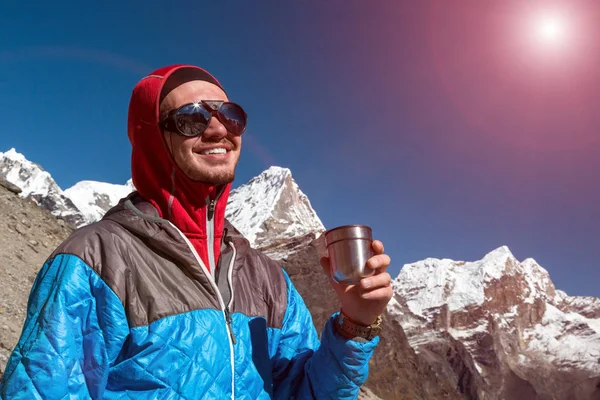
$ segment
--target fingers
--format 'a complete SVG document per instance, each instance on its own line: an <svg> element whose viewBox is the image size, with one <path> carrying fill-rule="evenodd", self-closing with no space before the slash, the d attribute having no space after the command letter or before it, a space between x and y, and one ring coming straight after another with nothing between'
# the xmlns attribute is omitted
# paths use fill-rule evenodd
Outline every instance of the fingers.
<svg viewBox="0 0 600 400"><path fill-rule="evenodd" d="M391 259L388 255L384 254L380 254L372 257L367 261L367 266L372 269L380 269L380 271L385 271L390 264L391 263Z"/></svg>
<svg viewBox="0 0 600 400"><path fill-rule="evenodd" d="M374 275L368 278L364 278L360 281L360 285L361 289L366 290L371 290L376 289L381 287L390 286L392 281L390 274L386 272L378 275Z"/></svg>
<svg viewBox="0 0 600 400"><path fill-rule="evenodd" d="M381 288L374 290L360 293L360 296L364 299L372 300L377 301L384 300L387 302L392 298L393 294L393 290L391 286Z"/></svg>
<svg viewBox="0 0 600 400"><path fill-rule="evenodd" d="M374 299L385 299L389 294L389 298L391 298L392 290L391 285L392 279L389 273L385 272L378 275L375 275L367 278L363 278L360 282L359 288L361 297L365 298Z"/></svg>
<svg viewBox="0 0 600 400"><path fill-rule="evenodd" d="M374 240L372 243L372 248L375 254L382 254L384 251L384 246L382 242L378 240Z"/></svg>

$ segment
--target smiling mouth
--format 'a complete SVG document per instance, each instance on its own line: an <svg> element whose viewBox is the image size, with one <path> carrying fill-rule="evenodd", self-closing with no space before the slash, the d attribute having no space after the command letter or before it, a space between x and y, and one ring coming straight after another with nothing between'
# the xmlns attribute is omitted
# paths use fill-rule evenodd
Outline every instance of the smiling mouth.
<svg viewBox="0 0 600 400"><path fill-rule="evenodd" d="M229 151L224 148L215 148L211 149L203 150L199 152L198 153L198 154L203 155L222 155L227 153Z"/></svg>

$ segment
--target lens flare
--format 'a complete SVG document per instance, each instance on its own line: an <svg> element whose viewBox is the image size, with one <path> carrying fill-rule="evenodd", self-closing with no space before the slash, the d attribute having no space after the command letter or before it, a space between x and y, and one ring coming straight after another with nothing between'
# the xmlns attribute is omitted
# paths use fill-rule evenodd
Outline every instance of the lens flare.
<svg viewBox="0 0 600 400"><path fill-rule="evenodd" d="M553 19L549 19L542 22L540 26L540 33L543 38L547 40L556 40L559 38L562 31L562 27L560 21Z"/></svg>
<svg viewBox="0 0 600 400"><path fill-rule="evenodd" d="M548 14L540 16L536 22L535 31L537 40L542 44L548 46L555 46L564 43L567 35L567 29L565 20L559 14Z"/></svg>

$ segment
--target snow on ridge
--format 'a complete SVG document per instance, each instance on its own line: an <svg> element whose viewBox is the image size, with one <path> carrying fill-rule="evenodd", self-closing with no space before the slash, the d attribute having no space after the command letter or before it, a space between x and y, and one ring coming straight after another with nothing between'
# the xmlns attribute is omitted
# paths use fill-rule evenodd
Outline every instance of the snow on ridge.
<svg viewBox="0 0 600 400"><path fill-rule="evenodd" d="M249 240L251 244L264 246L268 244L264 240L288 239L299 237L311 232L324 231L323 225L306 196L295 182L289 169L276 166L272 166L245 184L240 186L231 192L227 207L226 218Z"/></svg>
<svg viewBox="0 0 600 400"><path fill-rule="evenodd" d="M394 291L405 298L407 306L412 313L419 316L423 316L426 309L442 306L446 301L445 291L448 278L446 276L452 273L453 261L445 259L443 260L428 258L424 260L416 263L404 265L399 274L393 283Z"/></svg>
<svg viewBox="0 0 600 400"><path fill-rule="evenodd" d="M578 369L594 376L600 372L600 298L569 296L564 291L556 290L547 271L531 257L519 262L505 245L487 254L479 261L467 262L430 258L404 266L393 283L395 302L388 305L388 310L404 329L411 345L418 352L418 347L437 340L437 333L443 330L462 343L472 356L481 351L477 340L481 334L495 335L493 327L488 324L493 320L502 333L498 343L507 340L519 349L519 365L526 366L536 363L540 365L552 365L561 370ZM506 309L502 295L506 285L510 285L508 293L517 295L517 299L511 299ZM495 298L483 299L486 291L500 296ZM445 312L460 314L458 318ZM509 275L511 279L503 281Z"/></svg>
<svg viewBox="0 0 600 400"><path fill-rule="evenodd" d="M7 153L0 153L0 174L7 180L21 189L19 195L23 198L27 198L32 200L39 205L51 212L54 216L59 217L76 226L80 226L85 223L85 219L80 211L64 193L48 172L44 170L41 166L26 159L24 155L12 148Z"/></svg>
<svg viewBox="0 0 600 400"><path fill-rule="evenodd" d="M114 184L106 182L97 181L89 180L81 180L71 187L65 190L65 192L72 192L78 190L84 190L105 191L109 191L112 189L116 189L124 187L131 188L129 185L130 180L128 180L126 184L120 185L122 184Z"/></svg>
<svg viewBox="0 0 600 400"><path fill-rule="evenodd" d="M42 168L41 166L26 159L24 155L16 151L15 147L11 149L4 153L0 153L0 173L10 182L22 189L20 196L24 198L34 194L41 196L46 196L52 191L62 195L62 191L54 181L49 173Z"/></svg>
<svg viewBox="0 0 600 400"><path fill-rule="evenodd" d="M507 246L500 246L500 247L490 252L481 260L476 262L483 268L485 269L486 280L490 281L493 279L499 279L503 276L512 272L506 270L507 263L512 261L516 264L518 262Z"/></svg>
<svg viewBox="0 0 600 400"><path fill-rule="evenodd" d="M555 288L547 271L543 268L532 258L527 258L522 263L518 261L507 246L501 246L486 254L481 260L468 262L445 259L430 258L410 264L404 265L394 283L395 292L404 297L411 312L422 317L424 310L441 306L447 303L449 311L455 311L463 309L469 306L479 306L489 299L485 299L485 289L505 276L521 276L528 288L524 293L524 303L532 303L538 298L549 301L553 298L560 300L555 293Z"/></svg>
<svg viewBox="0 0 600 400"><path fill-rule="evenodd" d="M559 289L555 290L555 294L554 298L551 303L555 305L559 305L561 304L569 297L567 293L561 290L557 290Z"/></svg>
<svg viewBox="0 0 600 400"><path fill-rule="evenodd" d="M514 256L510 250L507 245L503 245L489 252L484 256L482 260L490 261L494 259L504 259L507 257L513 257L514 259Z"/></svg>
<svg viewBox="0 0 600 400"><path fill-rule="evenodd" d="M521 265L525 270L533 275L535 275L543 277L549 277L549 275L548 271L539 264L535 259L531 258L527 258L521 262Z"/></svg>
<svg viewBox="0 0 600 400"><path fill-rule="evenodd" d="M79 182L72 187L64 191L57 184L49 173L43 169L40 165L30 161L22 154L12 148L8 151L0 154L0 175L4 176L6 180L21 188L20 197L29 198L50 211L53 215L63 218L77 227L93 222L101 218L105 212L121 198L130 193L134 189L130 179L125 185L114 185L102 182L86 181Z"/></svg>
<svg viewBox="0 0 600 400"><path fill-rule="evenodd" d="M279 197L284 182L287 176L292 174L287 168L275 167L271 167L252 179L247 183L231 191L228 202L226 217L253 245L259 230L259 226L267 219L274 204Z"/></svg>
<svg viewBox="0 0 600 400"><path fill-rule="evenodd" d="M529 288L529 293L524 303L533 303L536 298L542 298L546 301L552 301L556 297L554 285L551 280L548 271L541 266L532 258L528 258L521 262L521 267L525 273L523 275Z"/></svg>
<svg viewBox="0 0 600 400"><path fill-rule="evenodd" d="M513 273L506 270L508 261L517 262L507 246L501 246L485 255L481 260L472 262L456 261L449 259L428 258L422 261L405 265L396 279L394 285L397 292L407 299L407 305L413 314L423 316L423 310L448 304L449 311L459 310L471 305L482 305L485 300L485 285L494 279L500 279L503 275Z"/></svg>
<svg viewBox="0 0 600 400"><path fill-rule="evenodd" d="M600 298L591 296L569 296L565 294L559 298L560 301L556 301L556 295L555 298L555 305L563 311L571 311L576 312L586 317L595 319L598 323L597 328L597 332L600 333ZM564 292L556 290L559 292L564 293Z"/></svg>
<svg viewBox="0 0 600 400"><path fill-rule="evenodd" d="M466 338L469 338L473 336L478 333L485 333L489 331L489 323L486 319L479 324L474 328L470 329L459 329L449 328L447 332L457 340L462 340Z"/></svg>
<svg viewBox="0 0 600 400"><path fill-rule="evenodd" d="M3 153L1 151L0 154L0 158L4 158L5 157L12 160L22 162L28 161L24 156L24 155L16 151L14 147Z"/></svg>
<svg viewBox="0 0 600 400"><path fill-rule="evenodd" d="M64 193L75 205L82 213L88 223L94 222L100 220L106 212L120 200L128 195L135 189L130 178L125 185L122 185L88 180L80 181L73 186L65 190Z"/></svg>
<svg viewBox="0 0 600 400"><path fill-rule="evenodd" d="M527 329L524 333L524 338L528 340L528 350L545 358L551 356L554 360L568 364L575 360L587 370L600 373L600 365L597 361L600 357L600 320L587 318L579 314L571 312L564 312L550 304L546 304L546 310L540 322L531 329Z"/></svg>

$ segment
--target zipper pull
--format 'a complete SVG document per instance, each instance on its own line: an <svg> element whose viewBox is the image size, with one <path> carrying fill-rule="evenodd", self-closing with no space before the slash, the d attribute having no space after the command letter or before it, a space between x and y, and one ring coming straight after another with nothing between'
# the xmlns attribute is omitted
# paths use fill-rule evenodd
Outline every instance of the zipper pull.
<svg viewBox="0 0 600 400"><path fill-rule="evenodd" d="M216 201L213 199L212 198L208 206L208 220L212 220L212 219L214 215L215 205Z"/></svg>
<svg viewBox="0 0 600 400"><path fill-rule="evenodd" d="M233 345L237 343L236 338L234 334L231 322L231 315L227 306L224 311L225 312L226 320L229 330Z"/></svg>

